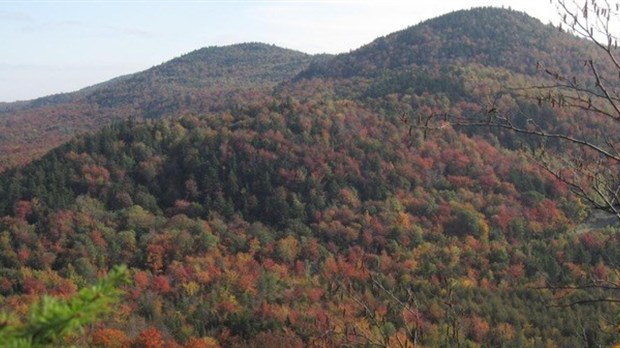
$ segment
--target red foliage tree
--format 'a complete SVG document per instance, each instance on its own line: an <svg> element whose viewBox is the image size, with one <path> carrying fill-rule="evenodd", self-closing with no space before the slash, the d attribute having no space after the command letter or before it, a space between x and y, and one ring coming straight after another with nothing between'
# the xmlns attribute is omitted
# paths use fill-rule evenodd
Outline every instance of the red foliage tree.
<svg viewBox="0 0 620 348"><path fill-rule="evenodd" d="M161 275L159 275L153 278L153 288L160 293L165 294L170 292L172 288L171 287L170 283L167 276Z"/></svg>
<svg viewBox="0 0 620 348"><path fill-rule="evenodd" d="M130 341L124 332L118 329L108 328L99 328L92 333L89 340L91 345L95 347L110 348L130 348Z"/></svg>
<svg viewBox="0 0 620 348"><path fill-rule="evenodd" d="M141 332L134 342L132 346L135 348L163 348L165 343L165 342L161 333L158 329L153 327L149 327Z"/></svg>

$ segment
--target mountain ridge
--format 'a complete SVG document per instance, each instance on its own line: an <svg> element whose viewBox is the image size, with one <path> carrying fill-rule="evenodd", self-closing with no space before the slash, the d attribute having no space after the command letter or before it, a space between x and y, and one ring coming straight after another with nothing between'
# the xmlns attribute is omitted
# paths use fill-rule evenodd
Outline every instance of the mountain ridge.
<svg viewBox="0 0 620 348"><path fill-rule="evenodd" d="M349 53L340 54L330 60L314 64L295 78L326 77L351 77L362 74L380 73L382 69L396 69L408 66L422 66L478 62L486 66L504 67L518 73L533 75L537 74L537 63L562 69L580 71L577 64L565 62L564 57L583 55L589 50L590 43L561 32L551 25L546 25L523 12L493 7L483 7L453 12L431 19L379 38ZM547 48L551 48L553 52L549 53Z"/></svg>
<svg viewBox="0 0 620 348"><path fill-rule="evenodd" d="M589 46L583 41L561 33L520 12L495 8L479 8L449 13L380 38L354 51L333 57L326 55L311 55L267 44L250 43L218 47L207 47L196 50L141 72L119 77L81 90L72 94L61 94L15 104L1 105L0 132L5 135L0 141L0 170L14 164L25 163L80 132L96 130L103 125L126 118L156 118L183 113L199 114L231 107L231 103L243 104L237 95L257 92L269 94L274 86L313 77L322 78L356 76L367 78L392 70L394 76L378 85L396 81L404 87L432 83L427 75L440 63L448 66L476 62L484 66L491 66L529 75L535 75L539 61L569 71L583 71L580 63L570 62L563 58L582 54ZM554 46L551 54L540 51L528 52L527 36L523 32L546 36ZM499 54L488 65L484 62L497 51L489 37L499 31L508 36L500 44ZM474 49L484 53L484 59L471 55ZM236 60L239 65L235 70L225 64ZM506 53L518 57L511 60L502 58ZM273 57L273 61L261 59L261 55ZM541 45L544 40L537 38L533 43ZM376 94L376 84L369 93ZM516 37L520 40L518 44L511 43ZM480 37L467 39L473 33ZM422 76L410 77L411 72Z"/></svg>
<svg viewBox="0 0 620 348"><path fill-rule="evenodd" d="M276 46L277 45L255 42L249 42L222 46L206 46L181 55L177 57L153 66L144 70L115 77L111 79L81 88L75 91L57 93L28 100L23 100L12 102L0 102L0 112L7 112L9 108L13 111L27 107L35 107L53 105L60 103L72 101L91 92L99 90L103 88L112 87L118 82L130 79L137 75L154 74L162 73L172 65L194 64L198 61L208 62L209 61L213 62L212 55L217 59L216 63L222 63L234 56L230 51L236 49L262 49L266 52L271 49L301 56L312 56L302 52Z"/></svg>
<svg viewBox="0 0 620 348"><path fill-rule="evenodd" d="M252 93L270 93L270 89L278 83L295 75L313 58L307 54L266 44L247 43L220 47L216 46L199 49L141 72L126 75L70 93L58 94L33 100L6 104L0 107L0 133L5 135L0 141L0 170L14 164L24 163L69 139L73 135L86 131L91 131L116 120L131 118L157 118L181 112L203 112L224 107L227 99L233 100L235 94ZM237 62L230 66L228 60ZM323 55L316 59L326 59Z"/></svg>

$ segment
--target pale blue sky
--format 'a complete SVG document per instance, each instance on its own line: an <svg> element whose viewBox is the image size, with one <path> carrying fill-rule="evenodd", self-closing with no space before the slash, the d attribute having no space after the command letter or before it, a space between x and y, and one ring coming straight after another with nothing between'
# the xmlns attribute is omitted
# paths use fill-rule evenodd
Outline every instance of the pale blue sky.
<svg viewBox="0 0 620 348"><path fill-rule="evenodd" d="M118 1L109 0L93 1L0 1L0 101L24 100L61 92L69 92L125 74L140 71L201 47L255 41L268 43L309 53L336 53L347 52L382 36L436 16L459 9L481 6L509 6L529 13L546 23L554 17L554 10L547 0L510 1L498 0L372 1Z"/></svg>

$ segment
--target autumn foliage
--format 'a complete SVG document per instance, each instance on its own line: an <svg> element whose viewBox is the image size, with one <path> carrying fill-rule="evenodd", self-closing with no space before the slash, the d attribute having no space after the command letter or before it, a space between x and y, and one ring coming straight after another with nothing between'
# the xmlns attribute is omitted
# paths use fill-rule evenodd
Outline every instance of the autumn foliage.
<svg viewBox="0 0 620 348"><path fill-rule="evenodd" d="M608 346L615 340L611 324L618 309L613 305L548 306L549 301L560 300L562 304L607 295L603 292L552 291L550 285L578 285L591 278L616 281L620 240L616 228L583 223L587 208L550 175L527 160L512 136L499 132L463 131L447 126L431 137L404 124L403 113L414 118L447 110L462 112L475 109L504 78L513 81L533 78L526 49L523 27L541 31L562 53L579 44L511 10L483 9L451 15L379 40L362 49L310 67L291 81L296 64L282 77L272 69L255 89L243 89L246 80L231 80L224 90L199 84L204 92L188 89L185 95L163 89L164 98L147 95L130 105L150 104L154 116L175 115L161 120L119 122L76 137L26 166L8 168L0 177L0 306L23 314L25 304L46 293L62 297L92 283L115 264L127 264L132 280L118 309L76 341L100 347L166 347L503 346L580 346L585 340ZM245 77L254 76L249 63L225 67L223 57L214 71L235 71ZM491 29L518 42L498 41L499 48L485 40ZM114 88L96 90L97 101L113 103ZM468 30L445 34L440 28L453 26L451 18ZM129 106L121 103L92 110L97 115ZM440 56L436 62L424 62L420 49ZM281 59L308 62L304 57L290 52ZM532 50L546 59L556 59L538 46ZM438 46L447 37L454 39L443 52ZM169 68L164 65L148 73L158 76ZM519 49L510 56L500 47ZM137 81L121 82L126 90ZM467 22L475 19L484 29Z"/></svg>

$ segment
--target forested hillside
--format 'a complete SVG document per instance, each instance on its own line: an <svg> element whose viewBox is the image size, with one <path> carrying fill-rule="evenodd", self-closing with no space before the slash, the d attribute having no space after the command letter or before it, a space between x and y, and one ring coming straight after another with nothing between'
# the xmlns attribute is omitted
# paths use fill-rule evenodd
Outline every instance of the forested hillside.
<svg viewBox="0 0 620 348"><path fill-rule="evenodd" d="M296 347L371 346L394 347L545 347L608 346L618 341L616 303L589 301L610 296L603 288L575 289L595 278L616 282L620 251L617 226L596 227L584 222L590 212L587 206L519 149L519 137L486 128L473 131L446 127L430 134L409 125L417 118L440 112L479 112L502 85L541 81L526 58L543 51L561 67L571 67L570 52L588 52L588 44L548 27L518 12L496 9L477 9L452 13L378 40L354 52L311 64L311 57L261 45L244 45L227 48L232 57L203 49L147 72L83 92L98 103L130 103L143 85L145 96L152 92L141 77L175 91L202 87L210 92L191 94L188 108L152 108L158 117L141 122L145 114L78 136L27 165L9 168L0 177L0 276L0 308L20 315L44 293L68 298L85 285L92 284L115 265L127 264L132 280L117 311L79 336L65 338L66 345L106 347ZM542 105L516 92L502 98L505 107L528 111L551 127L571 127L565 111ZM273 56L260 69L247 60L247 50L269 50ZM205 53L214 66L189 68L183 61ZM513 30L513 44L502 39L503 30ZM239 58L237 76L226 67ZM599 123L594 122L583 129L595 135ZM128 110L148 111L139 103L143 98ZM427 41L442 46L433 51L425 47ZM104 96L128 94L127 101ZM517 46L533 54L512 52ZM565 60L550 49L565 53Z"/></svg>
<svg viewBox="0 0 620 348"><path fill-rule="evenodd" d="M440 67L457 63L464 65L476 63L490 67L506 69L514 73L533 75L537 73L537 63L554 66L577 73L582 70L582 62L569 60L565 58L588 56L596 52L589 49L584 41L561 32L549 25L545 25L524 13L496 8L477 8L467 11L463 11L438 17L398 32L377 39L371 43L351 53L338 55L333 59L315 63L300 76L348 77L382 75L386 70L396 70L412 66Z"/></svg>
<svg viewBox="0 0 620 348"><path fill-rule="evenodd" d="M253 99L257 93L267 93L277 84L294 76L307 66L312 59L321 60L327 56L312 57L303 53L264 44L252 43L220 47L211 47L200 49L140 73L120 77L104 83L86 88L77 92L46 97L27 102L7 103L0 105L0 171L14 164L24 164L84 131L94 131L113 122L131 118L139 120L150 119L223 109L240 105L242 100Z"/></svg>

